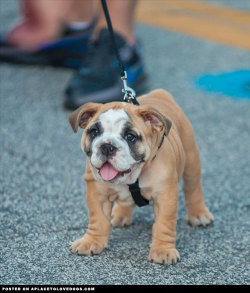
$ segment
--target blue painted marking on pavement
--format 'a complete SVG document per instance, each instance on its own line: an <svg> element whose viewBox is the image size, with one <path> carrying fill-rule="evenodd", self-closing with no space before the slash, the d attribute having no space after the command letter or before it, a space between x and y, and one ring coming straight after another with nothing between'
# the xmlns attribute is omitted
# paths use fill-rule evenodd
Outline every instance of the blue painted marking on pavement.
<svg viewBox="0 0 250 293"><path fill-rule="evenodd" d="M206 74L195 79L195 84L200 88L208 92L215 93L219 93L225 95L234 99L250 99L250 70L240 70L238 71L215 74Z"/></svg>

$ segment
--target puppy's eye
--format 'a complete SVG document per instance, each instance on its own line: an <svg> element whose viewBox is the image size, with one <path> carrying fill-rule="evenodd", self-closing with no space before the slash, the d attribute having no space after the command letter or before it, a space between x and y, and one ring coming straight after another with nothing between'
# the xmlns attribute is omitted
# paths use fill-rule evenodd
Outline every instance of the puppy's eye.
<svg viewBox="0 0 250 293"><path fill-rule="evenodd" d="M89 130L89 134L91 138L95 138L99 133L99 129L95 128L93 128Z"/></svg>
<svg viewBox="0 0 250 293"><path fill-rule="evenodd" d="M127 133L125 136L125 140L129 142L135 142L137 138L136 137L135 135L131 133Z"/></svg>

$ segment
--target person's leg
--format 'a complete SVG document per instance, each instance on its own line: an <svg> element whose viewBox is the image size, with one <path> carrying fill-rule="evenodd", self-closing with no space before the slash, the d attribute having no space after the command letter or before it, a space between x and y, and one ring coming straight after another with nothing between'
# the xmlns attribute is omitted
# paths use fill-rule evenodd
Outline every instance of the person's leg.
<svg viewBox="0 0 250 293"><path fill-rule="evenodd" d="M8 43L27 50L36 50L40 45L54 41L60 34L63 24L72 21L88 21L94 16L93 5L93 1L89 0L34 0L23 0L21 3L23 8L24 18L23 22L17 26L8 34L7 39Z"/></svg>
<svg viewBox="0 0 250 293"><path fill-rule="evenodd" d="M78 23L83 22L91 22L96 13L95 8L95 4L93 0L71 0L72 2L71 8L65 19L66 22L69 23L74 22Z"/></svg>
<svg viewBox="0 0 250 293"><path fill-rule="evenodd" d="M137 0L107 0L107 4L109 11L110 16L112 23L113 29L123 37L128 43L133 44L135 43L134 29L135 15L135 11ZM101 29L107 26L105 16L101 7L100 11L101 11L99 19L95 29L95 35L96 37Z"/></svg>
<svg viewBox="0 0 250 293"><path fill-rule="evenodd" d="M99 102L104 103L122 99L122 82L119 75L120 69L115 55L113 46L107 26L105 16L99 0L99 8L100 12L98 21L93 34L91 44L81 66L71 79L65 91L64 100L64 106L69 109L75 109L81 105L88 102ZM134 31L136 0L107 0L107 4L114 32L117 48L120 53L121 60L126 70L128 85L135 90L138 94L142 94L146 89L146 76L141 54L141 48L135 37Z"/></svg>
<svg viewBox="0 0 250 293"><path fill-rule="evenodd" d="M11 31L7 37L7 41L11 44L21 48L29 50L33 50L37 48L40 43L45 43L55 39L60 30L60 26L62 21L66 14L66 12L71 4L71 0L64 0L60 1L60 6L58 1L54 0L24 0L21 3L23 9L24 15L24 19L22 23L18 25Z"/></svg>

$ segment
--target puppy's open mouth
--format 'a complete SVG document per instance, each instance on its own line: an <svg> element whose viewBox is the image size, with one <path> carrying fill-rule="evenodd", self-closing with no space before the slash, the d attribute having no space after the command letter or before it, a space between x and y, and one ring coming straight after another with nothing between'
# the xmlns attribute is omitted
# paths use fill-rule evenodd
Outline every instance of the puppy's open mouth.
<svg viewBox="0 0 250 293"><path fill-rule="evenodd" d="M126 174L131 172L131 168L127 170L123 171L122 172L117 170L108 162L107 162L102 165L103 166L99 169L99 173L103 180L108 181L110 181L118 177L123 176Z"/></svg>

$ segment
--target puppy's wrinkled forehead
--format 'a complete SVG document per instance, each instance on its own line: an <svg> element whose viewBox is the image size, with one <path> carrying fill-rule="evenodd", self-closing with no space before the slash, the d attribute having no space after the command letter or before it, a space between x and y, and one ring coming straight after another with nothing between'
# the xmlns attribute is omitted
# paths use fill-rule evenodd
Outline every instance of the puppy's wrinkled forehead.
<svg viewBox="0 0 250 293"><path fill-rule="evenodd" d="M127 114L124 110L125 109L109 109L109 110L101 114L100 115L98 120L100 121L105 133L120 133L122 128L125 126L123 125L127 123L126 122L130 120L128 115Z"/></svg>

